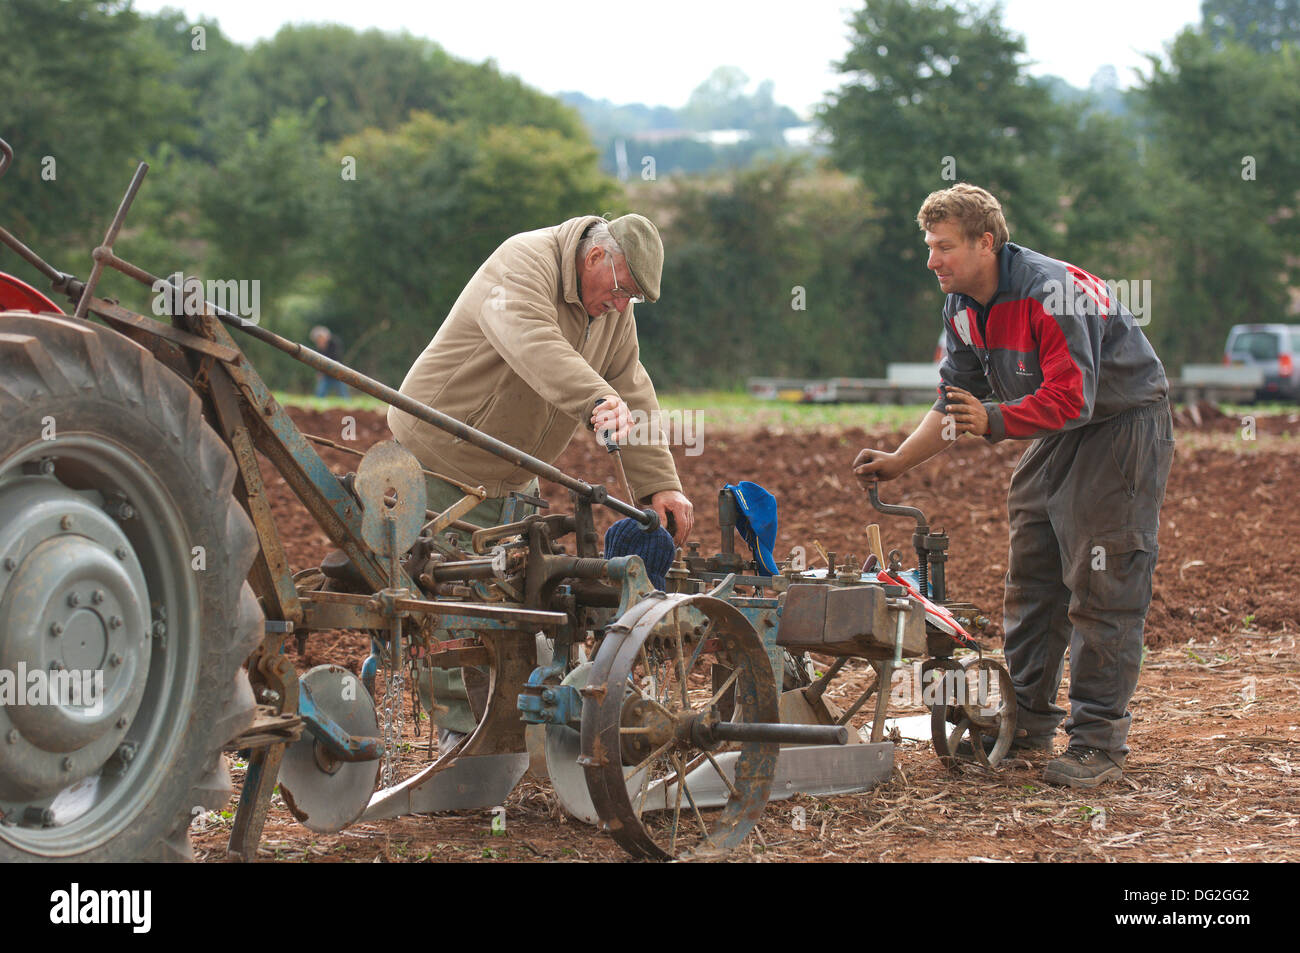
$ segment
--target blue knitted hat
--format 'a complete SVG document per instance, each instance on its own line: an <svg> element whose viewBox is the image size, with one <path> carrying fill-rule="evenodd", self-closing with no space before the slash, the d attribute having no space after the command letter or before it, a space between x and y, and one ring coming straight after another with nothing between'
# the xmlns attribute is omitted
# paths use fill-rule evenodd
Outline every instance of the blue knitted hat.
<svg viewBox="0 0 1300 953"><path fill-rule="evenodd" d="M624 518L611 525L606 532L604 542L605 558L614 558L619 556L636 555L642 559L651 582L660 590L666 589L666 573L672 564L675 552L675 546L671 535L661 527L652 532L645 532L637 521L631 518Z"/></svg>

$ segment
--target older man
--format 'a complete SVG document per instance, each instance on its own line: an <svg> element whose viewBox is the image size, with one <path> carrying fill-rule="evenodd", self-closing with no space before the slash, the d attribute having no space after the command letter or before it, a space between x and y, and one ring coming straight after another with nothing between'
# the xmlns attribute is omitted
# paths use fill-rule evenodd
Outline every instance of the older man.
<svg viewBox="0 0 1300 953"><path fill-rule="evenodd" d="M1173 455L1172 421L1163 367L1129 310L1113 299L1107 284L1077 267L1011 243L1001 206L988 191L964 183L929 195L918 214L933 271L946 298L947 351L940 368L942 395L912 435L894 453L864 448L854 463L860 481L891 480L950 446L964 432L995 442L1007 439L1031 441L1012 476L1009 494L1010 540L1005 599L1005 654L1018 701L1016 748L1049 750L1064 712L1056 703L1067 645L1070 655L1069 748L1044 768L1047 782L1089 788L1121 778L1131 718L1128 708L1141 664L1144 624L1152 592L1160 509Z"/></svg>
<svg viewBox="0 0 1300 953"><path fill-rule="evenodd" d="M400 391L550 463L562 453L580 424L623 437L633 424L631 412L653 413L659 410L654 388L640 360L632 302L658 299L664 250L656 227L641 215L627 215L608 223L594 216L575 218L560 225L517 235L504 242L475 274L430 343L407 374ZM496 509L511 490L525 490L533 480L525 470L391 407L387 418L392 431L427 467L469 483L484 485ZM656 510L665 526L672 515L677 543L683 543L693 524L693 506L683 494L667 445L656 443L625 448L625 466L632 491Z"/></svg>
<svg viewBox="0 0 1300 953"><path fill-rule="evenodd" d="M406 376L400 391L549 463L562 453L580 425L624 438L638 413L652 420L659 407L652 383L641 362L632 304L659 298L664 249L656 227L643 216L632 214L608 221L592 215L508 238L476 272L433 338ZM414 453L428 469L486 489L489 497L464 518L478 526L497 525L510 492L536 493L537 481L529 472L392 407L387 420L396 440ZM681 545L693 526L693 506L683 493L669 449L662 441L624 447L625 472L637 503L653 507ZM462 496L454 485L429 478L430 509L443 509ZM474 725L464 705L439 718L441 728L464 732ZM454 680L437 692L440 703L461 693Z"/></svg>

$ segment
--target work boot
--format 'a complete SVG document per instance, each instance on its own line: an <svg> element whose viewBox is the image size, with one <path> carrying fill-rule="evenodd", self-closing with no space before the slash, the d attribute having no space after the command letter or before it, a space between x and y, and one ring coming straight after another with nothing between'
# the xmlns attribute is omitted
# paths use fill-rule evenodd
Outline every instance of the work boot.
<svg viewBox="0 0 1300 953"><path fill-rule="evenodd" d="M1044 771L1044 780L1049 783L1065 785L1075 788L1092 788L1121 778L1125 755L1091 747L1071 744L1065 753L1048 763Z"/></svg>
<svg viewBox="0 0 1300 953"><path fill-rule="evenodd" d="M1053 748L1054 731L1031 735L1019 729L1011 741L1010 752L1051 752ZM968 737L959 743L956 750L957 757L974 760L975 755ZM994 749L997 737L981 734L980 738L986 755Z"/></svg>

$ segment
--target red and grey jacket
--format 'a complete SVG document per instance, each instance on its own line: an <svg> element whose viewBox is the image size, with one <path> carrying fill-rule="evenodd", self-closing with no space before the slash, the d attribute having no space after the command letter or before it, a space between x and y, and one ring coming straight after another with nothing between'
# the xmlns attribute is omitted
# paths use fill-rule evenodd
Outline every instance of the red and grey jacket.
<svg viewBox="0 0 1300 953"><path fill-rule="evenodd" d="M948 294L945 304L946 354L939 368L943 384L963 388L983 402L989 418L987 440L1032 439L1107 420L1127 410L1161 400L1169 390L1163 366L1129 310L1115 298L1104 281L1072 265L1008 242L1000 252L998 289L985 308L963 294ZM941 387L933 409L943 414L948 403Z"/></svg>

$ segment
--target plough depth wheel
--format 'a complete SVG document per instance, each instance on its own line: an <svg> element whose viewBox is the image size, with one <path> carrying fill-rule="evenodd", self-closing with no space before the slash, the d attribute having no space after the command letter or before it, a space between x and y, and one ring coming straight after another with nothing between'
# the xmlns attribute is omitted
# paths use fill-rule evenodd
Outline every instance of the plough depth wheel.
<svg viewBox="0 0 1300 953"><path fill-rule="evenodd" d="M734 770L718 761L723 735L761 734L779 720L778 699L772 665L758 635L743 615L729 604L707 596L658 593L636 605L608 630L584 688L581 758L591 798L603 826L631 855L662 860L739 846L758 819L769 797L779 746L775 740L752 738L732 742ZM700 807L688 776L697 769L714 771L729 794L721 810ZM718 707L725 697L735 699L735 712L730 721L723 721Z"/></svg>
<svg viewBox="0 0 1300 953"><path fill-rule="evenodd" d="M951 659L935 659L927 665L927 672L939 672L945 683L942 687L928 684L927 691L941 693L939 703L931 705L932 739L936 753L947 768L953 768L959 759L958 748L964 736L968 738L973 759L987 768L995 767L1009 752L1016 728L1016 697L1009 673L1003 665L993 659L970 656L958 662ZM991 747L986 748L984 738L992 739Z"/></svg>

